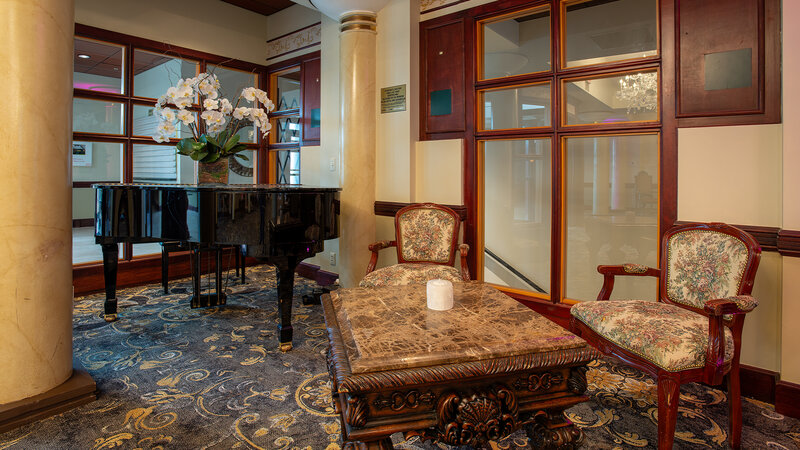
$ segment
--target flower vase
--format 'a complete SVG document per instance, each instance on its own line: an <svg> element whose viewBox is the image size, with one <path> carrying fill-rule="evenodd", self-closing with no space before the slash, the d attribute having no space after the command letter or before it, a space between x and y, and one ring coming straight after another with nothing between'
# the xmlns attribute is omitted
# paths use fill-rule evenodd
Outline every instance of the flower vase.
<svg viewBox="0 0 800 450"><path fill-rule="evenodd" d="M212 163L206 163L198 162L198 184L228 184L229 166L229 160L226 156Z"/></svg>

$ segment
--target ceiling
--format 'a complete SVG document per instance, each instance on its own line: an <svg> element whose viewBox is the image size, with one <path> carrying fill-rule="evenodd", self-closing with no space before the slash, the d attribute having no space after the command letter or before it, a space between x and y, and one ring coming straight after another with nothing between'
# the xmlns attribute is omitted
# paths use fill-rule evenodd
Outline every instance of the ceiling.
<svg viewBox="0 0 800 450"><path fill-rule="evenodd" d="M289 0L220 0L222 1L257 13L268 16L295 4L293 1Z"/></svg>

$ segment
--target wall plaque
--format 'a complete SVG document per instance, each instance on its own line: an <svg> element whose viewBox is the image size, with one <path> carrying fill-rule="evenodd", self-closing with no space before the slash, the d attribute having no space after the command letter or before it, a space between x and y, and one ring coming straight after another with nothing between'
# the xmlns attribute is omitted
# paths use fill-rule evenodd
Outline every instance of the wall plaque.
<svg viewBox="0 0 800 450"><path fill-rule="evenodd" d="M381 113L404 111L406 110L406 84L396 86L381 88Z"/></svg>

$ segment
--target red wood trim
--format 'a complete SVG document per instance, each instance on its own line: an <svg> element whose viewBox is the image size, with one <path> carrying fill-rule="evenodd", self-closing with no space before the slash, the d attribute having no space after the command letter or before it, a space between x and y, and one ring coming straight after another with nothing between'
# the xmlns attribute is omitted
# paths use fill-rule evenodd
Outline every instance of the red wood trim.
<svg viewBox="0 0 800 450"><path fill-rule="evenodd" d="M553 303L547 300L535 299L527 298L508 293L506 293L519 302L568 330L570 330L570 324L569 326L571 305L557 303Z"/></svg>
<svg viewBox="0 0 800 450"><path fill-rule="evenodd" d="M776 386L780 373L752 366L744 365L740 365L740 378L741 394L746 397L752 398L760 401L772 404L776 404ZM728 383L724 383L722 386L726 387Z"/></svg>
<svg viewBox="0 0 800 450"><path fill-rule="evenodd" d="M321 50L316 51L301 55L285 60L275 63L268 65L265 69L269 74L285 69L289 67L299 65L308 60L311 60L317 58L321 58Z"/></svg>
<svg viewBox="0 0 800 450"><path fill-rule="evenodd" d="M295 33L311 28L318 25L321 25L321 22L316 22L316 23L306 26L290 32L284 34L266 41L268 43L273 42L280 39L288 36Z"/></svg>
<svg viewBox="0 0 800 450"><path fill-rule="evenodd" d="M95 219L93 218L86 218L82 219L73 219L72 222L72 227L74 228L89 227L94 227L95 223Z"/></svg>
<svg viewBox="0 0 800 450"><path fill-rule="evenodd" d="M157 255L151 255L126 261L120 260L118 266L117 287L120 288L161 282L161 254ZM76 296L104 291L103 263L90 263L73 266L73 283ZM188 252L177 252L169 254L170 280L191 276L190 256ZM215 258L211 252L201 252L203 274L214 270ZM233 256L229 247L223 250L223 269L230 263L230 268L233 268ZM262 263L254 258L247 258L247 267Z"/></svg>
<svg viewBox="0 0 800 450"><path fill-rule="evenodd" d="M800 384L783 381L778 381L775 388L775 406L776 412L795 418L800 418Z"/></svg>
<svg viewBox="0 0 800 450"><path fill-rule="evenodd" d="M778 240L781 229L776 227L751 226L749 225L733 225L736 227L742 229L754 237L761 247L763 251L778 251Z"/></svg>
<svg viewBox="0 0 800 450"><path fill-rule="evenodd" d="M784 256L800 257L800 231L794 230L788 230L782 229L778 232L777 241L777 248L779 253Z"/></svg>
<svg viewBox="0 0 800 450"><path fill-rule="evenodd" d="M376 201L374 204L374 213L378 216L395 217L396 213L401 209L414 203ZM443 205L455 211L462 221L466 220L467 214L467 208L463 205Z"/></svg>

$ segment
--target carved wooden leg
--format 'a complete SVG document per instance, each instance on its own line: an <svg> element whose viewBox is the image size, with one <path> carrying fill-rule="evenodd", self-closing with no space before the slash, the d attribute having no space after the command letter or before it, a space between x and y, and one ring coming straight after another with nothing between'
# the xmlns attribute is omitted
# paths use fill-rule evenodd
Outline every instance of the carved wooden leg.
<svg viewBox="0 0 800 450"><path fill-rule="evenodd" d="M526 433L530 440L531 447L537 449L576 449L580 447L584 440L584 435L581 429L580 429L564 417L563 411L549 412L539 414L535 419L533 423L526 428Z"/></svg>
<svg viewBox="0 0 800 450"><path fill-rule="evenodd" d="M291 322L291 316L293 296L294 271L297 265L297 257L289 256L275 261L277 271L278 291L280 322L278 329L280 346L280 350L285 352L292 349L292 342L293 328Z"/></svg>
<svg viewBox="0 0 800 450"><path fill-rule="evenodd" d="M678 379L670 374L663 374L658 376L658 446L659 450L672 450L673 444L679 399L679 383Z"/></svg>
<svg viewBox="0 0 800 450"><path fill-rule="evenodd" d="M386 437L377 441L364 442L354 441L349 441L344 443L343 450L390 450L394 449L391 439L388 437Z"/></svg>
<svg viewBox="0 0 800 450"><path fill-rule="evenodd" d="M729 413L729 443L732 449L739 449L741 445L742 417L742 406L740 390L740 383L738 363L737 362L728 374L728 391Z"/></svg>

